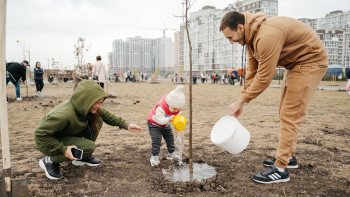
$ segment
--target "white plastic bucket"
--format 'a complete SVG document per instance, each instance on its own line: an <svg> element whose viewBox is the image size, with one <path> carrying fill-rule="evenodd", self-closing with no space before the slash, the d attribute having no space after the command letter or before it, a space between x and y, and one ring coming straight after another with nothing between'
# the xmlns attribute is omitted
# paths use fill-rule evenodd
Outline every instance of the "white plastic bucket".
<svg viewBox="0 0 350 197"><path fill-rule="evenodd" d="M250 134L246 128L242 126L234 116L224 116L215 124L211 132L211 139L213 143L221 147L227 151L232 154L237 154L241 152L246 148L249 143L250 139Z"/></svg>

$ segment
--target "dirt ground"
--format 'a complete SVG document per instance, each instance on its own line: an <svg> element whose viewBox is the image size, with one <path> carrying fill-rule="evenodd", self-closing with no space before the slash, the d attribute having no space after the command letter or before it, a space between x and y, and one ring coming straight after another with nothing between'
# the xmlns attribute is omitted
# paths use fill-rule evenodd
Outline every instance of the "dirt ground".
<svg viewBox="0 0 350 197"><path fill-rule="evenodd" d="M212 143L210 139L210 132L216 121L228 114L228 106L239 96L240 86L205 84L193 85L193 162L204 163L216 167L217 173L215 177L199 182L176 183L165 180L160 169L170 163L163 158L167 151L163 141L161 152L161 167L153 168L149 163L151 144L146 121L149 110L156 104L163 94L175 88L176 84L166 81L155 84L147 82L135 83L108 83L108 92L117 98L108 98L104 103L104 107L131 123L140 125L144 131L140 134L134 133L104 124L97 140L97 147L94 155L102 160L100 167L75 167L69 162L61 163L61 170L65 178L58 180L49 180L37 163L44 156L35 147L33 133L41 118L54 107L65 100L70 99L73 83L45 84L43 91L45 99L38 99L32 90L28 89L28 96L26 99L26 88L22 85L21 90L23 102L14 101L15 95L14 85L8 85L7 92L10 99L8 106L12 175L17 178L26 178L31 196L221 196L350 196L350 97L343 91L317 90L309 107L307 116L299 134L297 146L297 157L300 168L290 170L291 181L285 183L266 185L253 182L250 176L266 169L262 164L263 160L274 156L279 138L279 124L278 109L280 88L268 88L262 95L245 106L239 121L251 133L251 140L246 150L239 154L232 155ZM187 104L182 114L189 118L189 86L184 83ZM186 135L184 157L188 162L188 138L189 124L185 131ZM345 86L345 82L322 82L322 85Z"/></svg>

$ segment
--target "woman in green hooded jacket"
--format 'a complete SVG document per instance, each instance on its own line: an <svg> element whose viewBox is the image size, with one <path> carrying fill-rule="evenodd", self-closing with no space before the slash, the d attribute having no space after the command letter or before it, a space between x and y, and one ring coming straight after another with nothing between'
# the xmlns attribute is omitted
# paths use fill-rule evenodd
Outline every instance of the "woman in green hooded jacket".
<svg viewBox="0 0 350 197"><path fill-rule="evenodd" d="M84 165L93 166L97 166L101 164L100 159L91 156L96 147L95 142L104 121L107 125L115 126L136 132L141 132L142 128L136 125L127 123L121 118L114 115L101 106L107 95L99 85L93 81L83 81L77 87L70 99L58 105L41 119L39 126L36 128L34 136L36 145L39 151L46 155L39 163L40 167L45 170L46 176L50 179L58 179L63 177L59 167L59 163L72 160L73 165L78 166ZM82 159L75 158L72 153L72 149L79 149L83 151Z"/></svg>

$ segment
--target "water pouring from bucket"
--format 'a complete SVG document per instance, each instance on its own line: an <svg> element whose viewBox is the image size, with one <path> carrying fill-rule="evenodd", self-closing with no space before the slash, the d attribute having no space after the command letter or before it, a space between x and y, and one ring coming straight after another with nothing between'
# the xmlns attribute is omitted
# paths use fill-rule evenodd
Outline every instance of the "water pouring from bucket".
<svg viewBox="0 0 350 197"><path fill-rule="evenodd" d="M247 146L249 144L250 138L250 134L246 128L242 126L234 116L224 116L218 121L216 123L213 128L211 132L211 139L214 144L221 147L227 151L232 154L238 154L244 150Z"/></svg>

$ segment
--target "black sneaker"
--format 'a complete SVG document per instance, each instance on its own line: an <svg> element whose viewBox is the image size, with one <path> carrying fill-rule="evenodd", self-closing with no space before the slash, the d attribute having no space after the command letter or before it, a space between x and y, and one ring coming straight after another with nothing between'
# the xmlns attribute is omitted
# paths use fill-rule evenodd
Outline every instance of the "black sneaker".
<svg viewBox="0 0 350 197"><path fill-rule="evenodd" d="M92 156L92 155L85 157L80 160L73 160L72 163L73 165L78 166L86 165L91 166L99 166L101 164L101 160Z"/></svg>
<svg viewBox="0 0 350 197"><path fill-rule="evenodd" d="M50 179L59 179L63 177L62 173L60 172L59 163L48 163L44 160L46 159L44 158L39 161L39 165L44 171L45 169L45 175Z"/></svg>
<svg viewBox="0 0 350 197"><path fill-rule="evenodd" d="M288 169L287 168L283 171L285 172L280 172L276 167L275 165L272 165L270 169L267 170L252 176L252 179L256 182L266 184L283 182L287 182L290 180L289 175Z"/></svg>
<svg viewBox="0 0 350 197"><path fill-rule="evenodd" d="M297 160L295 156L291 157L291 158L287 166L287 168L298 168L298 165ZM263 161L263 165L269 167L275 163L276 159L275 157L272 159L271 159Z"/></svg>

